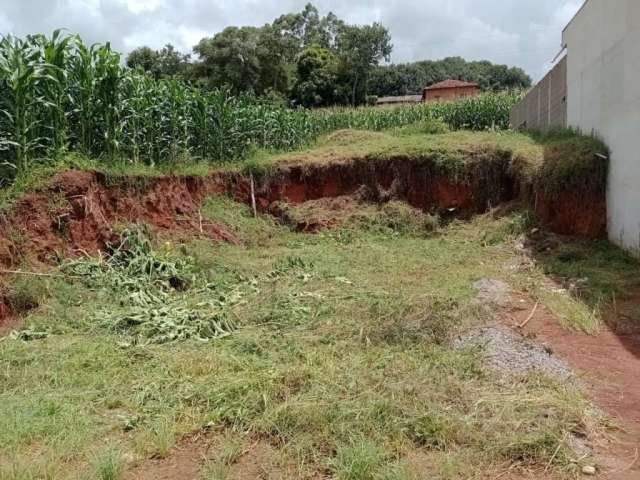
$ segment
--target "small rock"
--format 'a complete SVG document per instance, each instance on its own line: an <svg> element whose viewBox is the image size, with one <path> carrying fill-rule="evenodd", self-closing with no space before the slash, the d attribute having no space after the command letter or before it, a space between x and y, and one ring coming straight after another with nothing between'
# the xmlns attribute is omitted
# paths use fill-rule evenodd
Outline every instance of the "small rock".
<svg viewBox="0 0 640 480"><path fill-rule="evenodd" d="M584 466L582 469L582 473L585 475L592 476L596 475L597 472L595 467L591 466Z"/></svg>

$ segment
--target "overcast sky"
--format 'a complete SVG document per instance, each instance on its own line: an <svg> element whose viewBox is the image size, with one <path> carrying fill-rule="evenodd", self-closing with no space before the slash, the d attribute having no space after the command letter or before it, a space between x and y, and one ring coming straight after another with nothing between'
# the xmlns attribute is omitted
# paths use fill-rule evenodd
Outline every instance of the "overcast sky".
<svg viewBox="0 0 640 480"><path fill-rule="evenodd" d="M350 23L381 22L391 30L394 47L392 58L395 63L457 55L470 59L483 59L523 67L536 81L548 69L549 63L560 49L562 29L579 8L584 0L315 0L314 4L324 13L332 11ZM210 36L230 25L263 25L283 13L300 11L308 0L1 0L0 32L22 35L29 33L46 32L62 27L78 33L89 43L111 41L115 48L125 53L138 46L145 45L158 48L169 42L183 51L189 51L203 36Z"/></svg>

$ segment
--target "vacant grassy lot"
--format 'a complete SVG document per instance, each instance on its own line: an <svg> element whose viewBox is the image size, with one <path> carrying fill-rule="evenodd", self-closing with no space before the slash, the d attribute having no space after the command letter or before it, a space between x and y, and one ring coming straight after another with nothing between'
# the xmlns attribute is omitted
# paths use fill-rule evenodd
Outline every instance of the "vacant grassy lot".
<svg viewBox="0 0 640 480"><path fill-rule="evenodd" d="M492 478L509 470L569 479L588 458L579 459L567 440L572 436L598 435L602 418L575 387L536 373L512 377L486 368L481 347L454 348L451 341L458 333L492 319L492 311L475 303L474 281L484 278L499 279L549 306L569 328L598 329L597 303L634 283L636 262L600 243L565 244L557 255L549 251L534 265L516 246L531 226L527 214L487 215L468 223L455 222L434 230L430 219L370 205L340 228L316 235L297 234L265 217L253 218L248 208L219 197L208 202L202 215L228 225L244 243L241 247L198 240L177 246L158 239L152 245L139 238L138 250L109 262L104 259L63 264L60 270L70 277L13 278L13 298L42 304L28 316L23 330L0 340L0 478L126 478L137 467L147 471L186 450L199 453L191 461L203 479L241 478L251 470L242 460L255 457L260 478L405 479L418 478ZM548 286L546 271L570 278L590 276L588 294L581 301ZM611 276L611 261L621 275Z"/></svg>

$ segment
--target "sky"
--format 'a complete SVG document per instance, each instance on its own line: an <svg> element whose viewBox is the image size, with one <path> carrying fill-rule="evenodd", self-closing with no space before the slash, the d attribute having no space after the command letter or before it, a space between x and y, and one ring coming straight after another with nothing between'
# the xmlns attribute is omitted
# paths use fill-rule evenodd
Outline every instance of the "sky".
<svg viewBox="0 0 640 480"><path fill-rule="evenodd" d="M536 80L542 77L560 49L562 29L579 9L584 0L314 0L322 15L332 11L349 23L359 24L381 22L390 30L394 47L392 58L393 63L458 56L471 60L487 59L493 62L522 67ZM125 54L134 48L143 45L158 48L169 42L184 52L188 52L201 38L211 36L230 25L262 25L270 22L281 14L300 11L309 0L1 0L0 19L0 33L22 35L33 33L49 33L58 28L67 28L70 32L79 33L87 43L110 41L114 48Z"/></svg>

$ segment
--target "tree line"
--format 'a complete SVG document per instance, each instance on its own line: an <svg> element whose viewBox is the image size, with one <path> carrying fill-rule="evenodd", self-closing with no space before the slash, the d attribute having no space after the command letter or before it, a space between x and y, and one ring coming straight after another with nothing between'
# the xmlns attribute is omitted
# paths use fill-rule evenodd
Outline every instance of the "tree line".
<svg viewBox="0 0 640 480"><path fill-rule="evenodd" d="M404 64L392 65L380 65L373 69L369 81L369 94L380 96L413 95L421 94L425 87L449 79L454 79L477 83L483 91L521 90L531 86L532 81L522 68L494 64L488 61L467 61L460 57L450 57L434 61L430 60Z"/></svg>
<svg viewBox="0 0 640 480"><path fill-rule="evenodd" d="M145 46L137 48L127 56L128 67L141 69L157 78L176 77L206 89L224 88L235 94L250 92L274 102L309 107L319 107L335 105L360 105L378 96L417 94L426 86L448 78L453 78L478 82L484 90L498 90L528 87L532 80L520 69L484 62L467 62L461 58L448 58L441 61L427 61L401 65L380 65L389 61L393 46L388 29L379 23L368 25L350 25L332 13L322 16L314 5L308 3L301 12L286 14L261 27L245 26L227 28L211 37L203 38L189 54L181 53L169 44L159 51Z"/></svg>

